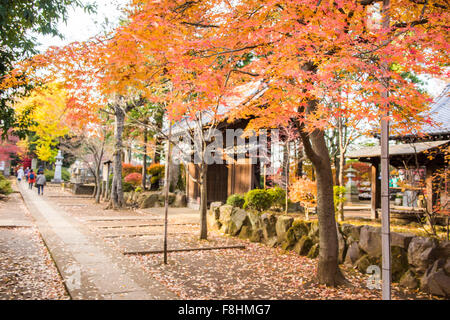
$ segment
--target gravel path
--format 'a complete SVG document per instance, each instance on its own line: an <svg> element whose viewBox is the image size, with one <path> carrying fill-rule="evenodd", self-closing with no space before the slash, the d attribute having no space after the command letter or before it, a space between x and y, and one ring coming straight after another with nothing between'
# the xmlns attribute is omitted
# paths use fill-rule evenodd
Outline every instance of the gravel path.
<svg viewBox="0 0 450 320"><path fill-rule="evenodd" d="M19 193L14 193L5 201L0 201L0 221L6 219L10 224L14 224L14 220L28 221L32 227L0 227L0 300L30 300L69 299L61 278L37 230L33 225L33 221L23 203Z"/></svg>

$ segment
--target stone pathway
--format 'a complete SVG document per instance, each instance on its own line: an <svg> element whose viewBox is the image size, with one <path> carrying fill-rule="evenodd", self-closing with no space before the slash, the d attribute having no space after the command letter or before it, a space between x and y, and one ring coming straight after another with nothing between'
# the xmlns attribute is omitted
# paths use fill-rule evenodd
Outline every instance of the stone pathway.
<svg viewBox="0 0 450 320"><path fill-rule="evenodd" d="M106 244L79 221L68 214L62 208L52 204L52 198L38 196L34 190L29 190L21 185L20 190L27 206L35 220L38 228L65 282L67 288L72 299L177 299L178 297L157 281L143 272L141 268L131 263L118 252Z"/></svg>
<svg viewBox="0 0 450 320"><path fill-rule="evenodd" d="M0 201L0 299L16 300L31 299L49 300L50 299L70 299L63 282L54 263L37 230L34 226L33 220L27 210L19 193L14 193L9 196L7 200ZM13 183L13 188L17 190L17 188Z"/></svg>

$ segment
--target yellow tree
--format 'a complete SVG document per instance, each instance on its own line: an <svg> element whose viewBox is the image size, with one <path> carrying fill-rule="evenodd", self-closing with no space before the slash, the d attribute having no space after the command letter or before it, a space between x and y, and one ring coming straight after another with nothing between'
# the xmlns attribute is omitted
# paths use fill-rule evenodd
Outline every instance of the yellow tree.
<svg viewBox="0 0 450 320"><path fill-rule="evenodd" d="M67 94L62 83L53 82L41 87L35 88L28 96L15 103L14 107L19 119L31 119L32 123L29 130L35 133L37 137L35 153L40 160L47 162L54 162L57 151L55 147L59 144L59 138L69 133L69 129L65 123L65 113L68 101Z"/></svg>

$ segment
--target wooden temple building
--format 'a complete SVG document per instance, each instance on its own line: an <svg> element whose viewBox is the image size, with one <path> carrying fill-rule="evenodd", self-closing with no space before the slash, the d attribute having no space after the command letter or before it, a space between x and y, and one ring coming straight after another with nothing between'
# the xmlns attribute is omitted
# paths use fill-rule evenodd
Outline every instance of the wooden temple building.
<svg viewBox="0 0 450 320"><path fill-rule="evenodd" d="M250 190L260 187L261 163L259 159L252 162L247 150L241 146L235 146L227 149L224 144L223 155L223 163L214 163L208 165L207 178L207 200L208 206L211 202L220 201L225 203L228 197L233 194L243 194ZM239 130L237 129L245 130L249 121L248 119L238 119L230 123L226 116L230 104L243 102L239 99L248 100L252 99L263 93L259 84L251 84L247 87L243 86L244 93L243 94L244 98L240 97L235 99L240 101L230 102L227 107L220 105L216 113L223 116L222 120L216 125L216 129L222 133L222 140L225 145L226 142L226 129ZM200 195L201 185L194 180L199 180L200 176L200 171L199 166L191 162L186 164L186 197L188 207L198 209L200 205ZM190 121L186 121L182 120L172 126L172 133L175 135L182 135L184 131L191 130L197 125ZM209 125L208 114L205 111L202 124L206 129ZM243 153L244 157L238 157L237 153ZM246 144L249 142L247 137L244 140Z"/></svg>
<svg viewBox="0 0 450 320"><path fill-rule="evenodd" d="M402 208L391 208L392 214L416 214L420 209L435 212L436 206L440 206L439 212L450 213L449 193L450 183L449 179L450 171L448 155L450 150L450 85L447 85L443 92L430 107L431 116L438 126L425 125L422 129L422 135L393 136L389 138L398 143L390 145L390 165L400 171L410 173L406 179L411 187L410 192L415 192L418 196L414 199L414 203L408 203L407 207L404 200ZM372 146L348 152L347 157L371 164L371 218L377 218L381 202L380 159L381 150L380 146ZM438 171L444 173L439 184L434 183L433 176ZM405 185L396 189L403 190L408 189ZM414 183L421 187L414 188ZM423 201L418 206L417 201ZM395 192L395 187L390 189Z"/></svg>
<svg viewBox="0 0 450 320"><path fill-rule="evenodd" d="M260 169L261 165L259 159L254 163L251 162L251 158L246 153L244 158L238 159L236 150L230 152L230 150L224 150L223 164L212 164L208 165L207 178L207 201L209 205L212 202L219 201L224 203L231 194L243 194L253 189L260 187L259 183L261 174ZM197 208L200 203L200 185L193 180L200 177L199 167L190 162L188 165L189 174L186 175L186 192L188 207ZM225 121L221 122L217 127L223 134L223 141L226 142L225 129L243 129L247 126L248 120L239 120L230 124Z"/></svg>

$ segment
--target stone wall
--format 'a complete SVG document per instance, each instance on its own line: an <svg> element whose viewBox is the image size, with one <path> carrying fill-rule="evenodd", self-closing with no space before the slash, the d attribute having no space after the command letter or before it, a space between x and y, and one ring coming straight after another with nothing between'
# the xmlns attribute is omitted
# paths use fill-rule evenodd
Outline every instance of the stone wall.
<svg viewBox="0 0 450 320"><path fill-rule="evenodd" d="M208 215L208 227L226 234L255 242L261 242L273 247L278 246L286 250L292 250L301 255L316 258L319 252L318 225L317 221L305 221L285 215L276 215L269 213L257 213L218 203L212 203ZM450 297L450 241L441 241L431 238L415 236L415 234L391 232L392 277L394 282L399 282L401 286L413 289L419 288L425 291L436 295ZM369 265L377 265L381 268L381 228L366 225L362 226L347 224L338 225L339 259L341 263L351 266L365 274Z"/></svg>
<svg viewBox="0 0 450 320"><path fill-rule="evenodd" d="M124 199L127 204L128 205L140 208L142 209L147 208L156 207L160 207L164 206L165 199L165 195L163 191L139 192L124 192ZM172 207L186 207L186 197L184 192L178 191L174 193L169 192L169 205Z"/></svg>

